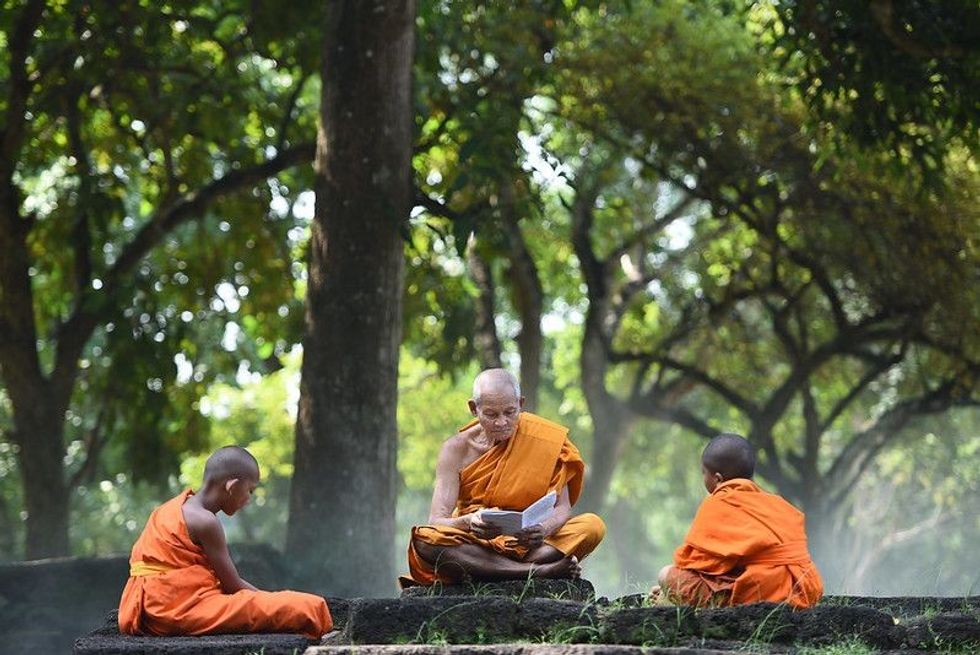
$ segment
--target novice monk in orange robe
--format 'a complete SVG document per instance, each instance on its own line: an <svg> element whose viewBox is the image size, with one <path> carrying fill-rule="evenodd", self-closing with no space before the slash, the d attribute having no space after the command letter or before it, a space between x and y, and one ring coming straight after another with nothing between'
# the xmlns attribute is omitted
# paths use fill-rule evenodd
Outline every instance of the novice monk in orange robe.
<svg viewBox="0 0 980 655"><path fill-rule="evenodd" d="M332 621L325 599L315 595L291 591L261 592L240 577L228 551L223 530L215 513L223 511L230 516L247 504L259 480L259 467L254 457L243 448L228 446L218 450L207 460L202 488L198 494L187 490L154 510L133 549L130 560L130 576L121 598L118 621L121 633L167 636L228 633L283 632L303 634L312 639L318 639L332 628Z"/></svg>
<svg viewBox="0 0 980 655"><path fill-rule="evenodd" d="M597 546L605 534L605 525L597 515L587 514L571 517L571 508L582 490L584 464L576 448L567 438L568 429L522 410L524 400L514 377L502 369L488 369L476 377L473 397L468 403L475 420L445 442L440 452L428 525L413 527L408 553L411 578L401 578L402 585L458 582L465 579L488 581L534 577L577 578L580 574L579 562ZM496 526L481 519L481 510L492 508L523 510L551 490L558 494L554 514L541 524L526 528L514 536L504 536Z"/></svg>
<svg viewBox="0 0 980 655"><path fill-rule="evenodd" d="M824 593L822 580L808 552L803 513L777 495L764 492L752 480L755 464L755 453L748 441L737 435L725 433L713 439L704 450L702 456L702 472L709 497L701 504L683 544L674 552L674 566L663 567L659 575L660 586L652 588L651 597L655 600L662 596L680 604L700 606L735 605L766 601L789 604L798 608L812 607Z"/></svg>

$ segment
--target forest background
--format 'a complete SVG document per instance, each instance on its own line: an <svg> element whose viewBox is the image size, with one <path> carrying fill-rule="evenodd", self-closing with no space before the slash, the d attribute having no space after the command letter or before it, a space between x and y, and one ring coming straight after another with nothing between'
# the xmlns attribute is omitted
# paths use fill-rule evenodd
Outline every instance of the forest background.
<svg viewBox="0 0 980 655"><path fill-rule="evenodd" d="M975 595L980 587L980 393L980 233L978 147L980 11L975 2L574 0L281 3L222 1L133 2L2 0L0 33L0 559L127 553L153 506L199 480L209 450L239 443L258 457L265 475L253 506L226 523L230 541L273 544L325 594L393 594L411 526L426 520L439 444L468 419L469 384L480 367L504 365L519 374L530 410L567 425L590 467L580 510L599 511L610 533L584 570L601 594L645 591L679 542L702 496L699 449L718 430L740 431L760 449L759 481L807 512L811 546L831 593Z"/></svg>

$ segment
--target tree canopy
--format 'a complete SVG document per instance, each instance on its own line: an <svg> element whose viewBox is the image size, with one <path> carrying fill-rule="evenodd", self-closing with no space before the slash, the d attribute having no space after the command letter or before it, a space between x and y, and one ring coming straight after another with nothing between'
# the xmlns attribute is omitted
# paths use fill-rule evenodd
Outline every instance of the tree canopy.
<svg viewBox="0 0 980 655"><path fill-rule="evenodd" d="M819 563L836 590L909 592L880 574L920 548L924 567L977 559L969 546L980 531L975 512L980 318L975 4L909 2L609 2L538 0L520 3L420 0L416 12L411 102L394 114L351 109L374 57L367 16L343 29L308 7L184 0L159 4L5 2L0 17L0 551L5 558L126 550L152 505L180 485L193 485L207 450L233 441L252 448L270 479L253 514L232 523L232 536L287 546L284 530L294 511L331 529L328 507L356 485L317 483L348 433L322 418L293 431L301 385L308 413L339 370L373 379L384 391L336 396L326 405L335 416L367 416L384 395L388 421L355 451L368 467L384 465L377 498L399 499L376 520L398 523L370 545L379 570L402 570L407 527L425 519L439 444L467 419L468 383L481 366L505 365L519 374L533 410L569 426L590 467L581 506L604 513L611 533L593 564L603 590L651 580L680 538L701 494L696 461L705 439L723 430L741 431L759 449L761 482L806 510ZM403 335L375 366L367 329L348 280L384 274L365 259L345 279L327 256L333 247L353 252L357 229L396 227L383 233L390 280L379 332ZM395 115L414 124L410 153L391 165L367 146L393 134ZM384 173L410 181L389 223L373 223L398 194L354 193ZM351 572L330 560L321 580L356 591ZM315 557L305 537L293 526L296 559ZM350 59L323 54L360 33ZM974 581L943 572L943 585L965 591ZM311 167L319 125L322 147L318 183ZM360 144L376 164L353 161ZM105 520L89 515L95 506L111 507Z"/></svg>

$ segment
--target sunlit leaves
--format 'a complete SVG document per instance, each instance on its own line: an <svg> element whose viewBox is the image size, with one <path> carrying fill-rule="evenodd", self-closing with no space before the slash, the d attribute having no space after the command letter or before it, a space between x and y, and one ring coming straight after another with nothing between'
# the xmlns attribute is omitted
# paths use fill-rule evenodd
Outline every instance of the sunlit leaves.
<svg viewBox="0 0 980 655"><path fill-rule="evenodd" d="M980 54L976 48L980 11L973 1L936 3L907 0L872 2L833 0L818 2L787 1L762 4L774 7L762 21L767 28L771 51L781 60L788 84L794 84L821 123L816 129L832 128L840 145L853 141L869 147L885 146L891 150L893 170L900 171L914 161L932 183L940 182L947 150L962 143L975 147L978 127L977 96Z"/></svg>
<svg viewBox="0 0 980 655"><path fill-rule="evenodd" d="M298 191L310 184L310 170L284 173L276 182L228 195L185 224L157 238L156 246L130 271L118 276L114 270L139 232L186 194L194 194L216 179L272 157L284 147L314 138L318 85L309 79L319 60L310 11L277 7L275 21L257 20L273 9L262 3L178 2L161 5L64 2L47 7L28 64L36 76L28 108L27 137L14 178L23 196L22 212L35 220L29 239L32 283L42 365L50 372L59 338L58 327L83 302L101 321L83 352L66 437L69 442L84 439L100 463L85 475L129 469L137 477L164 481L182 453L202 447L210 426L195 405L210 382L234 378L244 359L252 369L276 368L276 361L298 337L302 313L297 291L297 242L291 230L304 224L290 209ZM174 364L176 355L188 371L183 375Z"/></svg>

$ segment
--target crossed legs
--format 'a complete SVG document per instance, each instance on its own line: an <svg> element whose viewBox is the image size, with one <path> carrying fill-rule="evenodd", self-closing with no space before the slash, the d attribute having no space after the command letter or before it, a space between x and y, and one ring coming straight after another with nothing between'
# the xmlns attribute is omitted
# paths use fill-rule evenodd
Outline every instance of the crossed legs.
<svg viewBox="0 0 980 655"><path fill-rule="evenodd" d="M579 578L581 571L577 557L564 555L561 551L547 544L543 544L527 554L523 560L513 560L477 544L465 544L450 546L437 546L416 538L413 545L418 556L443 575L456 582L472 579L486 581L525 579L530 577L553 578Z"/></svg>

